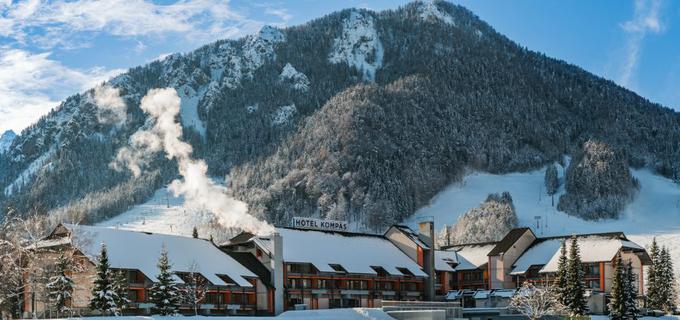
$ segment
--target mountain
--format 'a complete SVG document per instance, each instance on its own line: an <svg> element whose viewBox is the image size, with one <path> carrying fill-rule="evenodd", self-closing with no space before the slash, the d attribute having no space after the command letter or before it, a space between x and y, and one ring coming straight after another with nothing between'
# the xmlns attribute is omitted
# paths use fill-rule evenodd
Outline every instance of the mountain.
<svg viewBox="0 0 680 320"><path fill-rule="evenodd" d="M113 170L109 165L119 148L128 145L131 135L149 123L139 106L140 100L151 88L172 87L179 91L184 138L194 146L195 156L206 160L212 176L227 177L229 193L248 204L252 215L277 223L287 223L293 215L314 216L353 220L359 229L376 230L410 216L450 184L461 180L469 170L503 173L533 170L579 151L587 140L595 139L626 155L625 162L633 168L647 167L658 174L675 179L680 178L680 115L613 83L567 63L521 47L499 33L463 7L444 2L414 2L395 10L376 12L360 9L346 9L298 26L281 29L265 27L258 34L235 40L222 40L182 55L178 54L132 69L106 83L120 91L127 107L124 124L99 122L92 90L67 98L59 107L22 132L7 153L0 155L0 203L20 212L66 213L90 223L107 219L151 198L154 192L177 176L177 165L159 154L139 177Z"/></svg>
<svg viewBox="0 0 680 320"><path fill-rule="evenodd" d="M10 147L16 136L15 132L11 130L6 130L0 137L0 153L3 153L7 151Z"/></svg>

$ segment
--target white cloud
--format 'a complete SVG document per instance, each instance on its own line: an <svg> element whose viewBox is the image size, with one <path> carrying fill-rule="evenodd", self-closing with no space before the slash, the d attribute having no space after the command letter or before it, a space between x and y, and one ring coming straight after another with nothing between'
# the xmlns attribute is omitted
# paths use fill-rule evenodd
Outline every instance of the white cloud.
<svg viewBox="0 0 680 320"><path fill-rule="evenodd" d="M58 0L21 0L13 4L4 4L4 12L0 18L0 36L4 36L25 44L33 44L46 48L58 46L81 46L83 41L99 32L122 37L159 36L169 33L181 34L192 40L201 41L217 38L222 38L255 31L262 24L246 18L230 8L228 0L181 0L169 5L156 4L148 0L78 0L74 1Z"/></svg>
<svg viewBox="0 0 680 320"><path fill-rule="evenodd" d="M50 59L50 53L32 54L26 51L17 49L0 49L0 131L11 129L18 132L58 105L61 100L74 93L92 87L97 83L109 78L123 70L105 70L101 68L94 68L87 70L78 70L69 68L56 61Z"/></svg>
<svg viewBox="0 0 680 320"><path fill-rule="evenodd" d="M665 28L660 18L661 4L661 0L635 0L634 5L634 15L632 19L624 22L620 25L626 34L626 45L622 62L620 67L619 84L630 88L634 86L634 79L637 69L644 39L650 33L657 34L663 32Z"/></svg>

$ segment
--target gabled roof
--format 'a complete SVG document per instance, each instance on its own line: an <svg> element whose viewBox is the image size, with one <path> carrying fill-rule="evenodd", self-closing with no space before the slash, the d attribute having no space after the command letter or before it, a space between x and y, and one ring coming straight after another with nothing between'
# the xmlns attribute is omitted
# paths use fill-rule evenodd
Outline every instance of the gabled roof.
<svg viewBox="0 0 680 320"><path fill-rule="evenodd" d="M158 274L157 262L163 247L167 250L169 259L172 265L171 272L191 272L190 266L195 263L198 267L198 272L214 285L231 285L222 278L229 278L241 287L252 287L251 283L243 277L256 277L256 275L207 240L171 235L148 233L100 227L64 224L60 226L69 231L71 245L79 250L92 261L96 261L101 249L101 243L106 244L110 262L112 268L139 270L153 281ZM45 241L54 241L54 239L48 239Z"/></svg>
<svg viewBox="0 0 680 320"><path fill-rule="evenodd" d="M627 239L622 232L610 232L608 233L599 233L576 235L582 261L585 263L606 262L611 261L620 250L629 250L644 253L641 257L644 263L649 259L643 247ZM541 267L539 272L544 273L556 272L562 243L566 241L568 251L572 242L568 241L572 236L559 236L553 237L539 238L519 257L515 263L511 274L524 274L530 267L535 266Z"/></svg>
<svg viewBox="0 0 680 320"><path fill-rule="evenodd" d="M495 248L498 243L496 242L485 242L487 243L457 245L449 247L446 251L453 250L457 253L458 264L455 269L456 271L480 269L485 267L488 263L489 258L488 257L489 252Z"/></svg>
<svg viewBox="0 0 680 320"><path fill-rule="evenodd" d="M403 225L395 225L390 228L394 228L398 230L404 234L415 243L419 246L425 249L430 249L430 248L420 237L420 235L413 230L407 226Z"/></svg>
<svg viewBox="0 0 680 320"><path fill-rule="evenodd" d="M421 270L420 266L411 259L391 242L383 236L379 235L355 233L296 229L291 228L277 227L276 231L283 237L283 260L287 263L309 263L321 272L328 273L338 273L331 265L339 265L350 273L376 275L377 271L372 267L378 267L382 268L391 275L401 276L406 275L398 269L404 268L417 277L427 277L426 273ZM271 240L267 237L254 237L250 239L261 249L271 253Z"/></svg>
<svg viewBox="0 0 680 320"><path fill-rule="evenodd" d="M533 234L530 228L522 227L524 228L514 228L498 243L494 249L489 252L488 256L496 256L506 252L528 231Z"/></svg>

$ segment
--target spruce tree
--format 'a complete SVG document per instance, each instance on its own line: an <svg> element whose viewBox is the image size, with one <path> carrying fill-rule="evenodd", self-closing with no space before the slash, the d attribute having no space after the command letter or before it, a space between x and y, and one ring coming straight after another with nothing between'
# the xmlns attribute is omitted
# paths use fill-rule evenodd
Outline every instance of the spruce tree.
<svg viewBox="0 0 680 320"><path fill-rule="evenodd" d="M106 245L102 243L98 263L96 267L97 273L92 290L92 297L89 305L90 309L99 311L103 314L117 314L118 310L115 302L117 298L111 280L111 273L106 246Z"/></svg>
<svg viewBox="0 0 680 320"><path fill-rule="evenodd" d="M585 292L583 267L580 256L579 249L576 236L572 236L567 271L567 286L565 290L566 299L568 304L566 306L572 316L578 316L586 314L587 308L586 301L584 296Z"/></svg>
<svg viewBox="0 0 680 320"><path fill-rule="evenodd" d="M616 255L614 263L614 272L610 294L610 301L608 305L610 318L616 320L620 320L624 318L626 314L626 298L627 294L626 289L626 283L628 279L626 273L620 253Z"/></svg>
<svg viewBox="0 0 680 320"><path fill-rule="evenodd" d="M151 300L155 305L156 311L161 315L167 316L176 314L180 303L180 297L178 289L170 269L172 268L168 258L167 250L163 246L157 266L159 270L156 280L152 286L150 296Z"/></svg>
<svg viewBox="0 0 680 320"><path fill-rule="evenodd" d="M657 244L656 239L654 238L651 246L649 252L651 260L651 264L648 269L647 280L647 308L654 310L659 310L662 308L662 304L660 296L660 290L661 288L659 276L659 248Z"/></svg>
<svg viewBox="0 0 680 320"><path fill-rule="evenodd" d="M560 257L558 261L558 268L557 272L556 279L557 290L560 302L564 305L568 305L566 297L567 297L566 293L567 283L568 283L567 274L568 260L567 256L566 241L563 241L561 247L560 253Z"/></svg>
<svg viewBox="0 0 680 320"><path fill-rule="evenodd" d="M635 286L636 279L633 271L632 262L629 260L626 265L624 273L624 306L625 310L624 314L624 318L629 319L637 319L637 315L639 311L637 307L637 300L638 292Z"/></svg>
<svg viewBox="0 0 680 320"><path fill-rule="evenodd" d="M49 279L49 282L46 287L50 301L51 301L58 314L68 310L67 302L71 299L74 288L74 282L67 274L70 267L70 261L62 252L58 258L56 266L56 274Z"/></svg>
<svg viewBox="0 0 680 320"><path fill-rule="evenodd" d="M552 204L554 207L554 194L556 193L559 186L559 181L556 168L554 164L551 164L547 167L544 178L544 182L547 194L552 197Z"/></svg>
<svg viewBox="0 0 680 320"><path fill-rule="evenodd" d="M662 308L668 315L675 311L675 299L676 299L674 270L673 269L671 256L667 248L663 247L659 254L659 264L657 267L657 279L660 283L659 298Z"/></svg>
<svg viewBox="0 0 680 320"><path fill-rule="evenodd" d="M112 288L116 295L115 300L117 308L121 312L128 307L130 301L128 298L128 283L125 270L120 270L111 273L112 275Z"/></svg>
<svg viewBox="0 0 680 320"><path fill-rule="evenodd" d="M194 238L198 238L199 236L197 228L194 225L192 232L192 237Z"/></svg>

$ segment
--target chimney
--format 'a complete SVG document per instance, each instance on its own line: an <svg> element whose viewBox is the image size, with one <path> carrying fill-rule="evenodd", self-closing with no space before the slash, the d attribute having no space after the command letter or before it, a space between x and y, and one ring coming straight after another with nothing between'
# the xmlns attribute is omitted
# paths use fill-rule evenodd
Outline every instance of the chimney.
<svg viewBox="0 0 680 320"><path fill-rule="evenodd" d="M272 246L273 250L272 255L272 265L274 286L275 290L274 295L274 312L276 316L283 312L284 300L284 275L283 252L283 238L277 231L271 235Z"/></svg>
<svg viewBox="0 0 680 320"><path fill-rule="evenodd" d="M425 299L429 301L433 301L435 296L435 262L434 255L435 257L434 228L434 221L433 220L421 221L418 223L420 240L426 244L429 248L423 248L423 270L428 274L428 278L425 283Z"/></svg>

